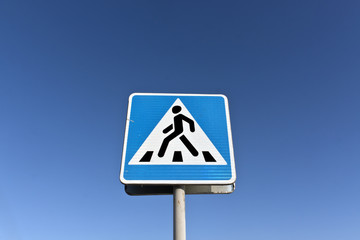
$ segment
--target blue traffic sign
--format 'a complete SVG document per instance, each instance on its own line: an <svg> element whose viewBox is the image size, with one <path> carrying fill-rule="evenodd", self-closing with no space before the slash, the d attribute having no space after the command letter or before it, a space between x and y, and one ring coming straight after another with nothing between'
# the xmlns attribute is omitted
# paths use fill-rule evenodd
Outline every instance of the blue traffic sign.
<svg viewBox="0 0 360 240"><path fill-rule="evenodd" d="M125 184L231 184L235 182L236 176L231 131L227 98L223 95L211 94L164 94L134 93L129 98L129 102L120 175L121 182Z"/></svg>

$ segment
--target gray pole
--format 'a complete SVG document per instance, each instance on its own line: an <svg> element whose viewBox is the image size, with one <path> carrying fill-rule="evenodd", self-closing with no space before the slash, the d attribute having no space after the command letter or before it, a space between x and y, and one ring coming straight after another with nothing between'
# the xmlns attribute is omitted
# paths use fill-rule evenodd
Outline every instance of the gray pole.
<svg viewBox="0 0 360 240"><path fill-rule="evenodd" d="M179 186L174 186L173 189L173 228L174 240L186 240L186 233L185 212L185 188L184 184Z"/></svg>

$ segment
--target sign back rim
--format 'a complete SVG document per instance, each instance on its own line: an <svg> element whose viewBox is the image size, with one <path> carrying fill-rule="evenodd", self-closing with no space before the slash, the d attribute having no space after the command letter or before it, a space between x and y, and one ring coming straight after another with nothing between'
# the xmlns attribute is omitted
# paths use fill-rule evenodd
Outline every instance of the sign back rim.
<svg viewBox="0 0 360 240"><path fill-rule="evenodd" d="M137 196L158 195L169 195L173 194L173 185L148 185L142 184L144 185L125 185L125 191L128 195L133 196ZM185 185L185 194L229 194L235 191L235 183L227 185Z"/></svg>
<svg viewBox="0 0 360 240"><path fill-rule="evenodd" d="M229 107L228 100L226 96L222 94L195 94L173 93L132 93L129 97L128 101L128 105L124 138L121 164L120 173L120 180L122 184L129 185L167 185L179 185L177 184L186 185L229 185L235 183L236 179L236 175L234 155L233 146L231 126L230 120ZM129 180L124 178L125 165L126 149L127 145L129 128L132 100L134 96L189 96L212 97L221 97L224 99L224 103L227 127L228 139L230 158L231 174L231 178L227 180Z"/></svg>

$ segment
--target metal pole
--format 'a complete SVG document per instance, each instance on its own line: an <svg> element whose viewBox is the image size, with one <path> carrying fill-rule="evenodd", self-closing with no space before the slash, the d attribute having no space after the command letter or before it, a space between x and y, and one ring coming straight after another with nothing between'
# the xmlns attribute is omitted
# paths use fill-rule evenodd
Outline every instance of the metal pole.
<svg viewBox="0 0 360 240"><path fill-rule="evenodd" d="M186 240L186 233L185 212L185 188L184 184L179 186L174 186L173 189L173 232L174 240Z"/></svg>

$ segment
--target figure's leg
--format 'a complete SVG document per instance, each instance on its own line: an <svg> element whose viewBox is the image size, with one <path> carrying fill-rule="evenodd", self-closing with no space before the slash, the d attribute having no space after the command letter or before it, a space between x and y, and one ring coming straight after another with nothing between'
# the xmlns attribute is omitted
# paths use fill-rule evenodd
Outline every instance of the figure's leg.
<svg viewBox="0 0 360 240"><path fill-rule="evenodd" d="M167 147L169 143L169 142L166 137L163 141L159 151L158 154L159 157L163 157L167 148Z"/></svg>
<svg viewBox="0 0 360 240"><path fill-rule="evenodd" d="M158 155L159 157L163 157L165 153L168 146L169 142L179 135L179 133L175 132L172 133L164 139L160 148Z"/></svg>
<svg viewBox="0 0 360 240"><path fill-rule="evenodd" d="M180 138L180 139L191 153L194 156L198 156L198 152L188 139L187 139L185 135L182 135Z"/></svg>

